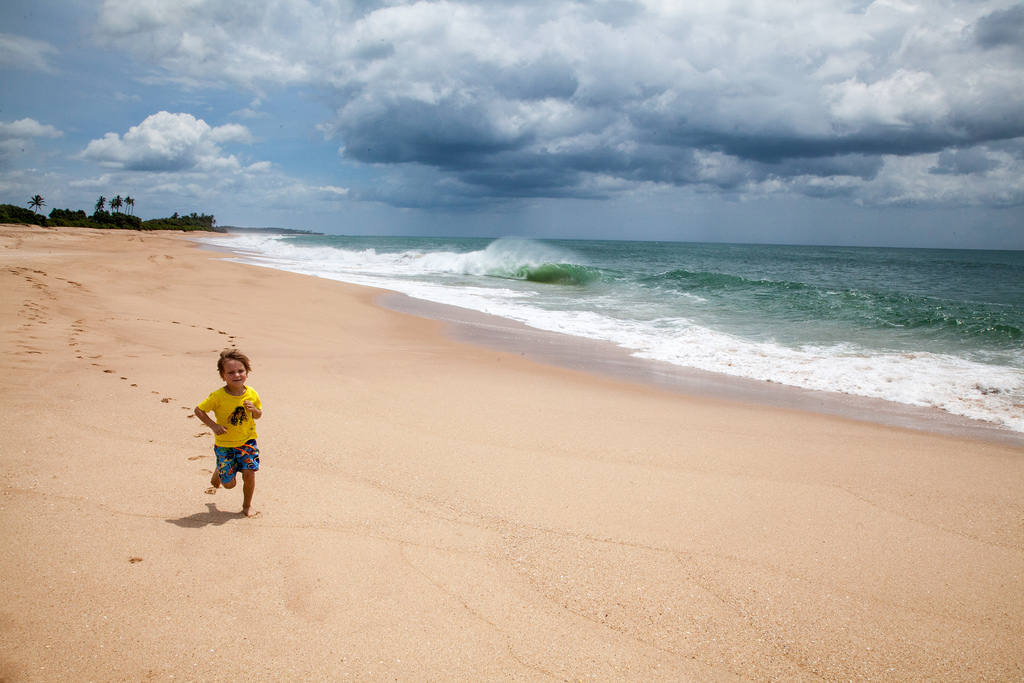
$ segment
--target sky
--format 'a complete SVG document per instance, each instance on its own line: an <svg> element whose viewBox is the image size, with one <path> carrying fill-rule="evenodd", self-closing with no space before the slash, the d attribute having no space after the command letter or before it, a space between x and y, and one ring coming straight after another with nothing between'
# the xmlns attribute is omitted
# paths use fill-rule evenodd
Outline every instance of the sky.
<svg viewBox="0 0 1024 683"><path fill-rule="evenodd" d="M718 0L448 0L416 2L361 0L7 0L0 4L0 202L25 206L32 195L43 194L47 208L93 209L98 197L131 196L142 219L194 212L214 214L219 225L296 228L351 235L508 236L960 248L1024 249L1024 3L1004 1Z"/></svg>

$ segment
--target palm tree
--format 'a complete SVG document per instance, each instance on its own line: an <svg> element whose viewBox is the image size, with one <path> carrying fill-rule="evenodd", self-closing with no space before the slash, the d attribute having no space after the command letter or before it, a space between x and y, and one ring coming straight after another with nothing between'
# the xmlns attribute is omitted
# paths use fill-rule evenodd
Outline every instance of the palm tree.
<svg viewBox="0 0 1024 683"><path fill-rule="evenodd" d="M44 199L41 195L37 194L30 198L28 205L35 211L45 205Z"/></svg>
<svg viewBox="0 0 1024 683"><path fill-rule="evenodd" d="M121 207L123 205L123 201L120 195L118 195L110 201L110 206L113 211L118 211Z"/></svg>
<svg viewBox="0 0 1024 683"><path fill-rule="evenodd" d="M95 212L97 213L104 210L107 201L106 197L101 195L98 199L95 206Z"/></svg>
<svg viewBox="0 0 1024 683"><path fill-rule="evenodd" d="M124 200L125 205L129 208L129 213L133 213L134 204L135 202L134 198L130 197L131 196L126 196Z"/></svg>

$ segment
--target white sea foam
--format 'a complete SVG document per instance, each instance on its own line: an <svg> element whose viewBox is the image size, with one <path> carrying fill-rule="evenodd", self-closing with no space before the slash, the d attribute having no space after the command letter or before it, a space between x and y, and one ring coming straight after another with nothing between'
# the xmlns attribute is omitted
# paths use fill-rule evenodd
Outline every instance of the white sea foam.
<svg viewBox="0 0 1024 683"><path fill-rule="evenodd" d="M826 346L789 346L769 341L754 341L711 328L684 317L636 319L637 305L616 308L607 296L599 303L575 305L570 297L557 301L535 289L511 286L513 281L480 276L511 274L524 266L570 261L570 255L537 243L501 240L484 249L467 253L406 251L384 252L295 245L292 241L258 234L206 240L239 253L241 260L300 273L393 290L415 298L470 309L515 320L535 328L614 343L641 357L728 375L801 387L884 399L917 406L935 407L953 414L996 423L1024 433L1024 372L1015 368L969 361L955 356L921 352L897 353L870 351L847 342ZM703 298L692 294L689 299L695 307L707 303Z"/></svg>

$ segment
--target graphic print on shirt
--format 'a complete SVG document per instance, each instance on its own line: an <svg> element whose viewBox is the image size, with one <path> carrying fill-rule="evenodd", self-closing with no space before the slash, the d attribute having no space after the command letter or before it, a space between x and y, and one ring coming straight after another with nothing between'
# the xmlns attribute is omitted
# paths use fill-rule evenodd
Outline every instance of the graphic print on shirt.
<svg viewBox="0 0 1024 683"><path fill-rule="evenodd" d="M231 424L236 426L244 423L247 419L247 415L244 406L237 406L233 412L230 417Z"/></svg>

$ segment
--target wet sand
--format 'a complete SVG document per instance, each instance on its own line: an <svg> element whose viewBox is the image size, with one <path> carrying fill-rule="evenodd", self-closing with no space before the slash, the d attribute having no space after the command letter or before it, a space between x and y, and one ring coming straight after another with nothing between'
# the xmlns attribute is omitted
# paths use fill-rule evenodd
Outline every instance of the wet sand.
<svg viewBox="0 0 1024 683"><path fill-rule="evenodd" d="M416 299L392 291L379 297L377 302L389 309L444 322L447 334L455 339L513 353L539 362L582 371L696 397L717 398L769 407L784 407L879 424L1019 446L1024 446L1024 434L996 424L954 415L936 408L912 406L879 399L793 387L775 383L728 376L632 356L629 351L611 343L536 329L515 321L475 311Z"/></svg>

